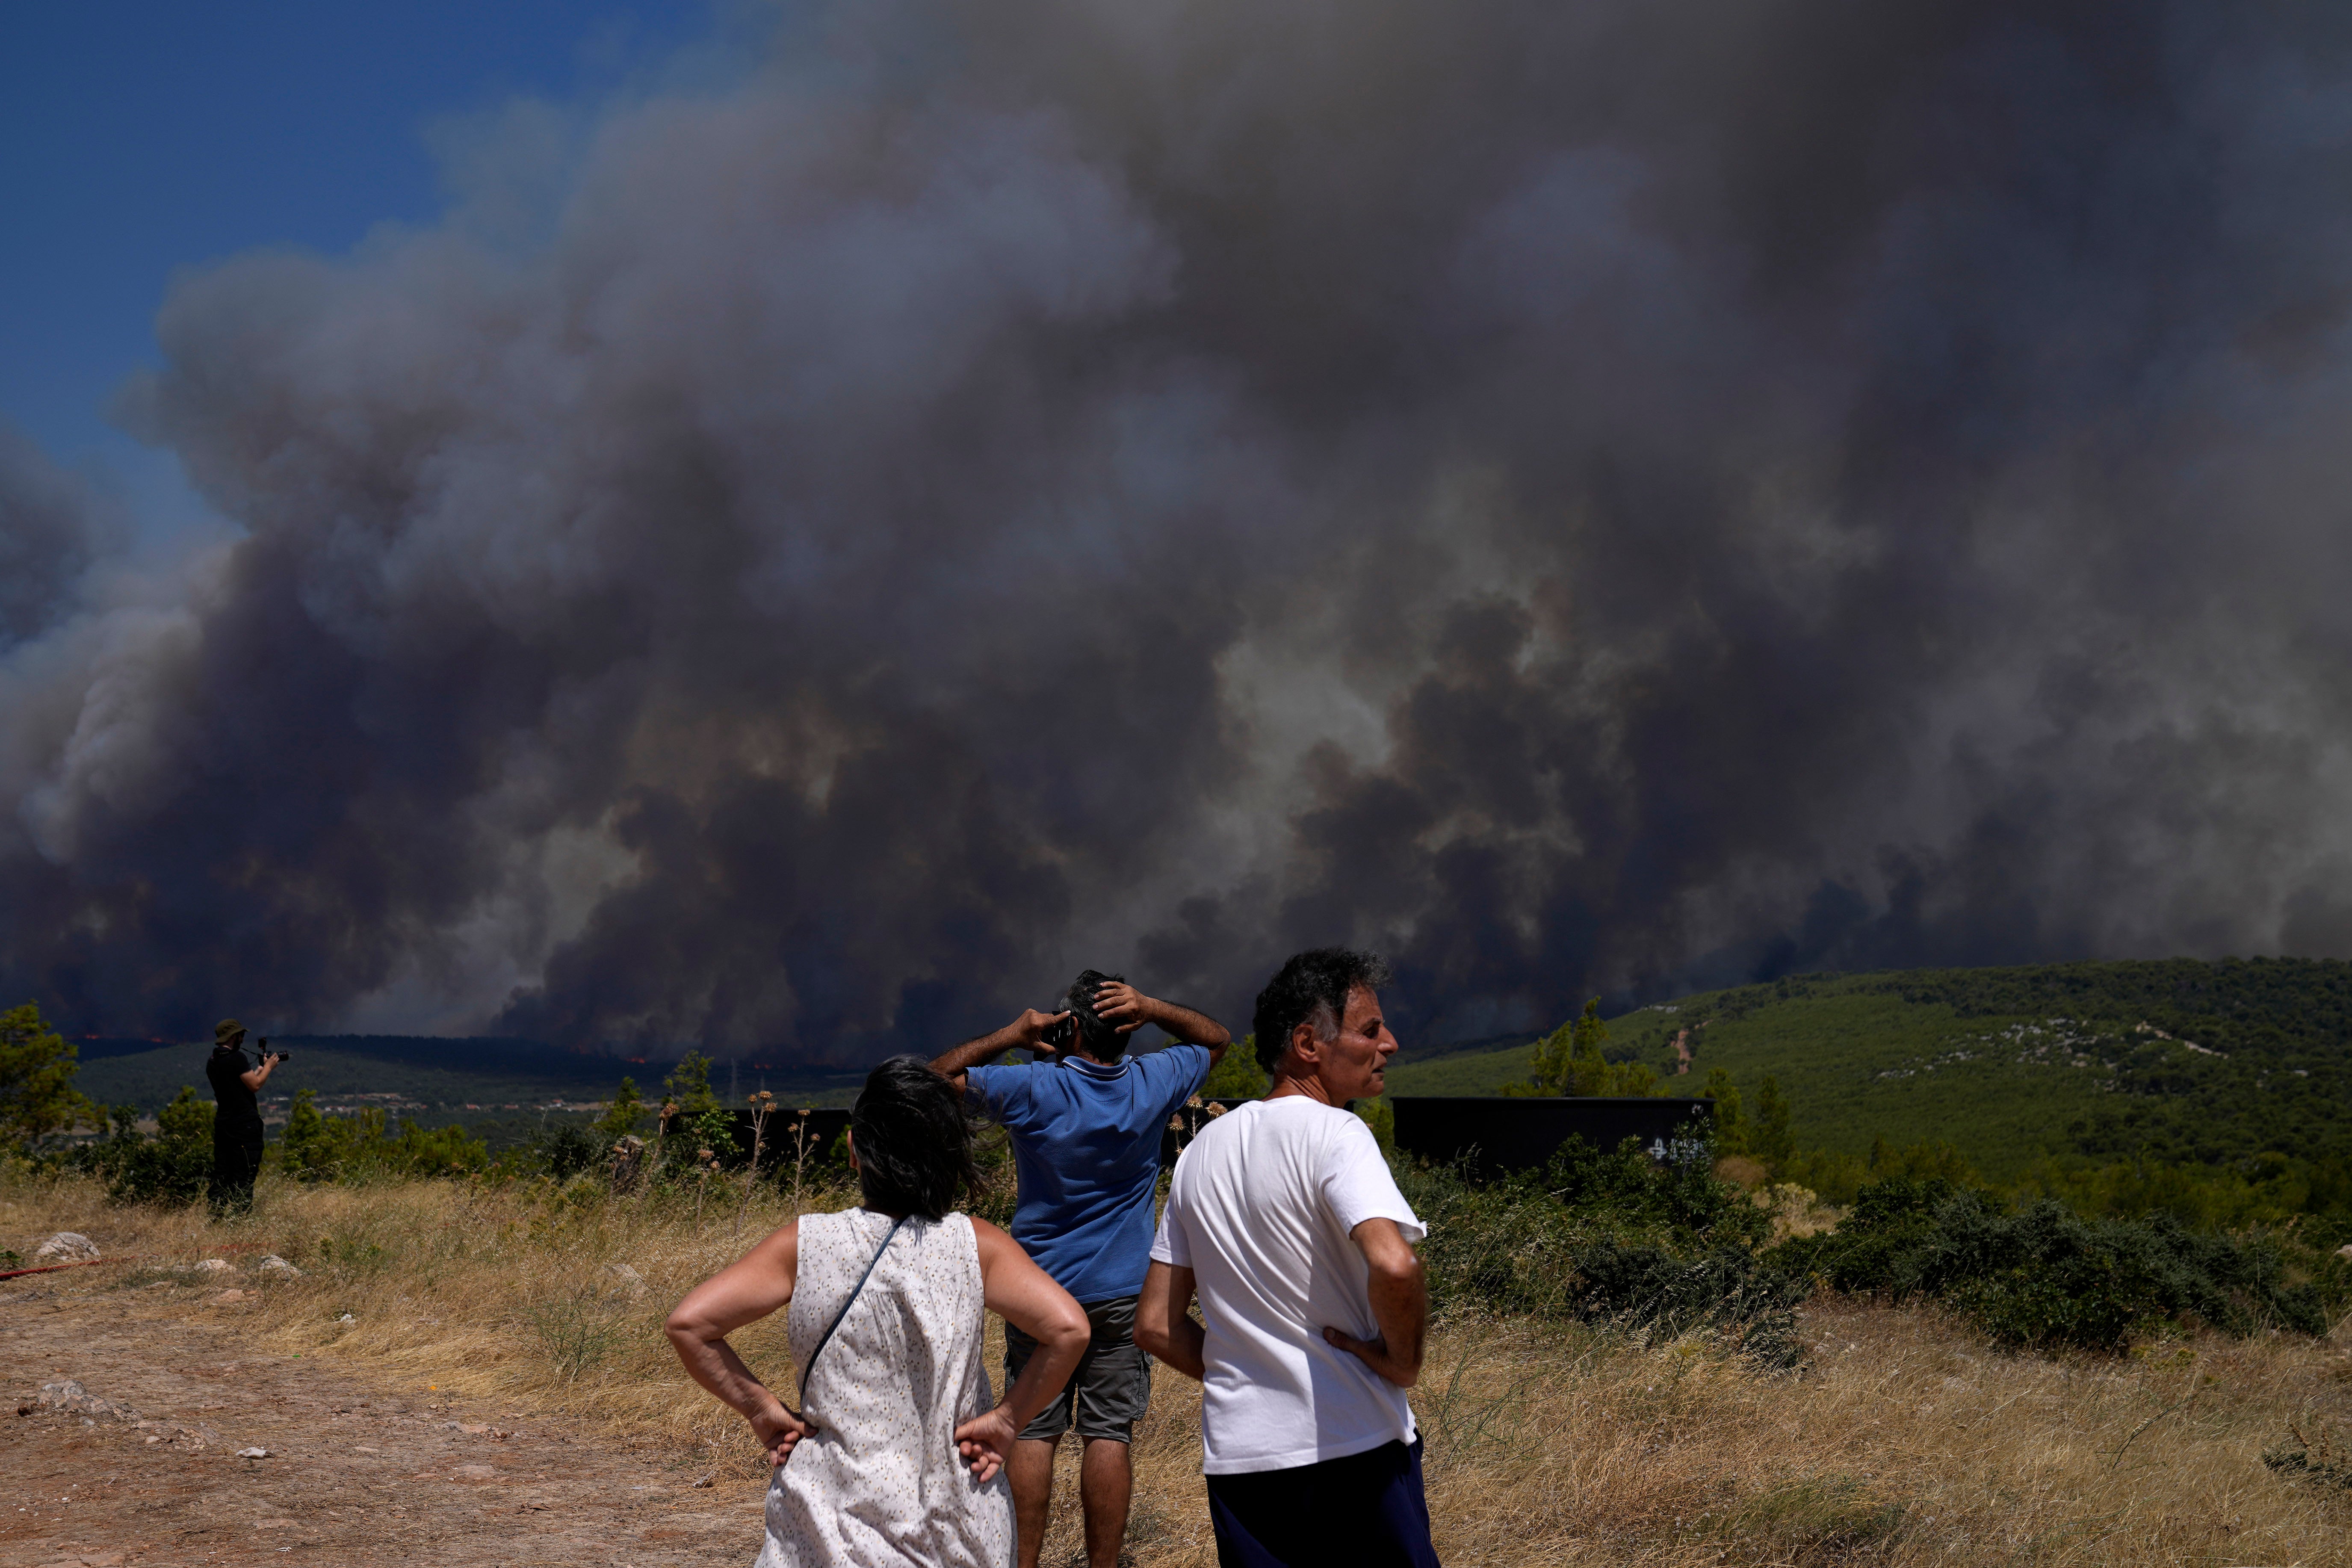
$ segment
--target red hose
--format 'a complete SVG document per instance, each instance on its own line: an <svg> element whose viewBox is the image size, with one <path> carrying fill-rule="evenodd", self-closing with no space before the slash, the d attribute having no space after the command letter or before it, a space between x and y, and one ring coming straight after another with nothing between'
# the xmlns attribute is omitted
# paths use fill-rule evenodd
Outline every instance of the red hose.
<svg viewBox="0 0 2352 1568"><path fill-rule="evenodd" d="M79 1267L84 1267L125 1260L119 1258L102 1258L49 1265L0 1271L0 1279L6 1279L29 1275Z"/></svg>

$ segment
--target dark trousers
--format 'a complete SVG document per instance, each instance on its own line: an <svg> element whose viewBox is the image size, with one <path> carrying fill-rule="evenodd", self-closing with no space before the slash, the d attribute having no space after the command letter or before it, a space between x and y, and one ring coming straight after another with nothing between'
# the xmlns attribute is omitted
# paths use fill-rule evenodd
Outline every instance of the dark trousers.
<svg viewBox="0 0 2352 1568"><path fill-rule="evenodd" d="M1221 1568L1317 1568L1345 1563L1349 1568L1441 1568L1431 1541L1422 1468L1422 1444L1418 1436L1410 1447L1398 1440L1360 1454L1285 1469L1205 1477Z"/></svg>
<svg viewBox="0 0 2352 1568"><path fill-rule="evenodd" d="M264 1140L259 1128L249 1133L215 1139L213 1173L208 1195L210 1205L215 1215L247 1212L252 1205L255 1183L262 1163Z"/></svg>

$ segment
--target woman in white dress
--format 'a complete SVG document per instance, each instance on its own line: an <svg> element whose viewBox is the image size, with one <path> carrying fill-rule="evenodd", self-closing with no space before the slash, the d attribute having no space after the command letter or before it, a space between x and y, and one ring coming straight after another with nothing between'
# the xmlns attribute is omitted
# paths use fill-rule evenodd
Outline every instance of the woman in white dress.
<svg viewBox="0 0 2352 1568"><path fill-rule="evenodd" d="M851 1158L861 1182L862 1207L791 1222L686 1297L667 1320L667 1333L691 1377L748 1420L776 1466L766 1502L766 1539L755 1568L805 1564L996 1568L1014 1563L1013 1509L1002 1468L1021 1430L1066 1384L1089 1338L1085 1312L1001 1229L953 1207L975 1179L968 1125L954 1089L914 1056L885 1061L869 1078L852 1113ZM795 1415L742 1362L724 1336L785 1307L790 1347L801 1373L803 1409ZM1037 1339L1039 1348L999 1404L992 1398L981 1351L988 1310Z"/></svg>

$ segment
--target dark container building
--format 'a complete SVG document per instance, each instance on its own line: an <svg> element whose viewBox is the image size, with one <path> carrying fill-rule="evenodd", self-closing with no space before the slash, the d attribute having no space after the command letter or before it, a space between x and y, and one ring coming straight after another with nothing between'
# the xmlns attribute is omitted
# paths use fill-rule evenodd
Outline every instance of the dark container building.
<svg viewBox="0 0 2352 1568"><path fill-rule="evenodd" d="M1475 1175L1543 1167L1570 1137L1579 1137L1601 1151L1614 1151L1628 1138L1636 1138L1654 1159L1675 1158L1702 1144L1710 1129L1712 1102L1704 1099L1641 1097L1391 1097L1398 1151L1440 1164L1465 1163Z"/></svg>

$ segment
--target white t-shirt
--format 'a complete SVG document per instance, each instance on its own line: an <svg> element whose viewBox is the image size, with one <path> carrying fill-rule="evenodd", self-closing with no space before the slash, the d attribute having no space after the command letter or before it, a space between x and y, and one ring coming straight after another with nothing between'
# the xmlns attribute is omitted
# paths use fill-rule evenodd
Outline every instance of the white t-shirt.
<svg viewBox="0 0 2352 1568"><path fill-rule="evenodd" d="M1368 1127L1355 1115L1301 1095L1240 1106L1202 1129L1179 1160L1151 1252L1154 1260L1193 1270L1206 1332L1202 1421L1205 1474L1234 1474L1292 1468L1363 1452L1416 1433L1405 1391L1381 1378L1356 1356L1324 1342L1327 1325L1361 1341L1380 1332L1368 1299L1369 1268L1349 1233L1370 1217L1394 1220L1408 1241L1419 1241L1426 1231L1403 1200Z"/></svg>

